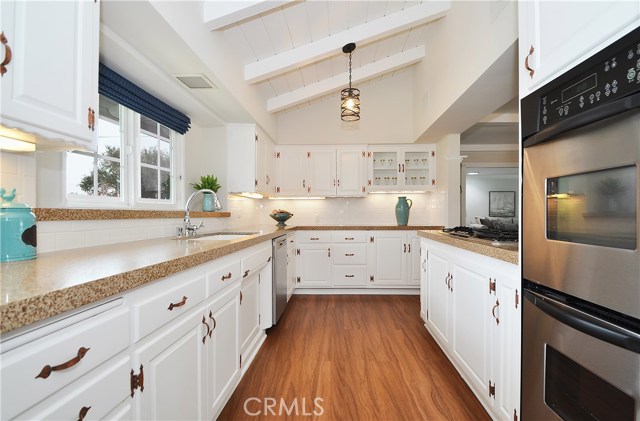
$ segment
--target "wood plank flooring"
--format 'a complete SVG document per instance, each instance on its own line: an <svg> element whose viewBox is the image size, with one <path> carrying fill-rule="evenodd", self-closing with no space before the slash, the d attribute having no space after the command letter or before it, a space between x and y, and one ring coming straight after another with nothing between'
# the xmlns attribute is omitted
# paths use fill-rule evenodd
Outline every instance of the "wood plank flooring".
<svg viewBox="0 0 640 421"><path fill-rule="evenodd" d="M294 295L278 325L268 331L268 336L256 358L220 415L219 420L345 420L490 420L489 416L424 327L419 315L419 296L323 295Z"/></svg>

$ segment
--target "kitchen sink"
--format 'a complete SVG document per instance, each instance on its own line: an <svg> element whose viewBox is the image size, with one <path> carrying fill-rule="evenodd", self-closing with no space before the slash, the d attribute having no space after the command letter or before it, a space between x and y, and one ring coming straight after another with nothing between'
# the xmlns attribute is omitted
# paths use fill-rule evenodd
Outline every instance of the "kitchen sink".
<svg viewBox="0 0 640 421"><path fill-rule="evenodd" d="M213 233L203 234L191 238L196 240L211 241L220 241L240 239L249 236L258 234L258 232L217 232Z"/></svg>

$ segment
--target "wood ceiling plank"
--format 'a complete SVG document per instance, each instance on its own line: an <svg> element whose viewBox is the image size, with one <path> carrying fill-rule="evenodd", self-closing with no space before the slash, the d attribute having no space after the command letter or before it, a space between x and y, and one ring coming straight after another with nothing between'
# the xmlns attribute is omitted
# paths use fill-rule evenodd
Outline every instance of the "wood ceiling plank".
<svg viewBox="0 0 640 421"><path fill-rule="evenodd" d="M256 61L257 57L250 44L248 43L243 31L240 26L236 25L226 29L223 33L229 44L232 45L240 61L240 63L245 64Z"/></svg>
<svg viewBox="0 0 640 421"><path fill-rule="evenodd" d="M335 34L294 49L245 65L245 80L251 83L255 83L268 78L334 55L339 54L342 46L349 42L355 42L359 44L366 44L383 38L400 31L404 31L412 27L438 18L445 15L451 4L447 2L426 2L417 6L400 11L368 23ZM329 3L329 10L335 10L333 3Z"/></svg>
<svg viewBox="0 0 640 421"><path fill-rule="evenodd" d="M266 58L274 56L276 53L262 19L256 19L245 23L240 26L248 42L251 46L258 60L262 60Z"/></svg>
<svg viewBox="0 0 640 421"><path fill-rule="evenodd" d="M344 28L348 28L348 2L335 1L333 2L327 2L328 11L329 35L333 35L342 32Z"/></svg>
<svg viewBox="0 0 640 421"><path fill-rule="evenodd" d="M307 22L309 26L309 30L311 35L311 42L316 41L326 37L329 35L328 14L327 2L317 1L312 1L310 2L304 2L305 7L307 14Z"/></svg>
<svg viewBox="0 0 640 421"><path fill-rule="evenodd" d="M283 9L284 14L289 31L292 43L294 49L312 41L310 29L307 18L307 9L305 3L300 3Z"/></svg>
<svg viewBox="0 0 640 421"><path fill-rule="evenodd" d="M319 81L319 82L276 97L269 98L267 102L267 111L272 112L277 112L296 105L305 102L342 88L348 80L348 73L344 73ZM353 71L353 84L379 76L384 73L393 71L413 64L423 59L425 54L425 49L423 45L361 67Z"/></svg>
<svg viewBox="0 0 640 421"><path fill-rule="evenodd" d="M270 41L276 54L278 54L284 51L291 50L294 46L290 34L287 20L283 11L278 10L261 17L264 24L265 29L269 36Z"/></svg>
<svg viewBox="0 0 640 421"><path fill-rule="evenodd" d="M304 82L304 87L311 84L316 83L320 80L318 76L318 66L314 64L315 65L305 66L301 68L300 67L300 71ZM325 76L330 78L330 75Z"/></svg>
<svg viewBox="0 0 640 421"><path fill-rule="evenodd" d="M305 86L302 74L299 70L295 70L297 71L290 72L285 75L289 89L289 91L294 91L302 88Z"/></svg>
<svg viewBox="0 0 640 421"><path fill-rule="evenodd" d="M368 6L369 2L361 1L351 1L347 2L348 10L347 14L348 22L348 28L352 28L367 22Z"/></svg>
<svg viewBox="0 0 640 421"><path fill-rule="evenodd" d="M208 30L218 30L235 23L250 19L264 13L266 13L273 9L280 7L296 0L264 0L242 1L225 1L205 0L203 3L203 22Z"/></svg>

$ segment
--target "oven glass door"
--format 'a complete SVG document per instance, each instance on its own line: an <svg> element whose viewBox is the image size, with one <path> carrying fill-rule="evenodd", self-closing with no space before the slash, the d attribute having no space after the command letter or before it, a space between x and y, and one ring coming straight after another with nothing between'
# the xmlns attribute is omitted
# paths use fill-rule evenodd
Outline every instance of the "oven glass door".
<svg viewBox="0 0 640 421"><path fill-rule="evenodd" d="M562 322L534 304L535 300L525 289L524 312L522 372L522 419L527 420L582 419L605 420L640 420L640 354L586 334Z"/></svg>
<svg viewBox="0 0 640 421"><path fill-rule="evenodd" d="M523 275L526 279L635 318L640 319L640 269L638 208L639 204L638 192L640 165L640 111L632 110L559 135L545 142L523 149L523 214L522 235Z"/></svg>

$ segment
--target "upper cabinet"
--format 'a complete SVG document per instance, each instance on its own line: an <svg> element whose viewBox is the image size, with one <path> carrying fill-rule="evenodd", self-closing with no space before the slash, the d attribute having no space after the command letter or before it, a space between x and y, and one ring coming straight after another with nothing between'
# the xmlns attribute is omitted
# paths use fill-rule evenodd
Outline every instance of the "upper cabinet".
<svg viewBox="0 0 640 421"><path fill-rule="evenodd" d="M274 143L262 130L253 124L228 124L227 129L227 135L228 189L229 193L258 193L266 195L273 195L275 188L273 169Z"/></svg>
<svg viewBox="0 0 640 421"><path fill-rule="evenodd" d="M79 149L94 150L96 146L96 123L98 115L98 95L99 3L94 1L39 2L22 1L1 1L0 6L2 41L0 59L3 64L1 82L1 124L8 128L15 128L38 135L38 145Z"/></svg>
<svg viewBox="0 0 640 421"><path fill-rule="evenodd" d="M435 190L436 186L435 164L436 160L435 145L428 145L416 145L370 146L367 153L368 164L367 187L368 191L426 191Z"/></svg>
<svg viewBox="0 0 640 421"><path fill-rule="evenodd" d="M538 0L519 2L519 65L520 97L522 98L571 67L640 25L640 1L623 1L605 2L581 1L561 2Z"/></svg>
<svg viewBox="0 0 640 421"><path fill-rule="evenodd" d="M366 194L365 162L366 152L364 147L334 147L312 146L278 146L275 155L277 180L276 187L276 195L289 196L362 196Z"/></svg>

